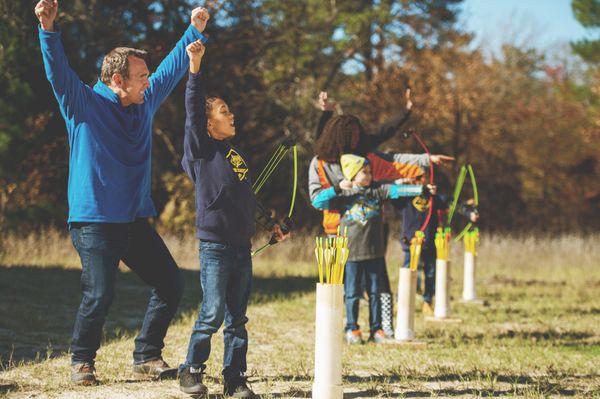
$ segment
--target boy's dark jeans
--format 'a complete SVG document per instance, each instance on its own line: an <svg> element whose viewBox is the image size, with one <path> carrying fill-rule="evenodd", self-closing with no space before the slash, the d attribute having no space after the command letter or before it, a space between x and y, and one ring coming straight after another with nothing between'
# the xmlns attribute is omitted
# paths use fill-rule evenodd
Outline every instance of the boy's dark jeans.
<svg viewBox="0 0 600 399"><path fill-rule="evenodd" d="M421 254L419 263L423 265L425 280L425 286L423 294L423 300L431 305L435 292L436 259L436 253L435 249L424 248ZM404 249L404 262L403 267L408 268L410 264L410 253L409 249ZM419 272L417 285L420 285L420 274Z"/></svg>
<svg viewBox="0 0 600 399"><path fill-rule="evenodd" d="M76 315L71 344L72 356L72 364L86 362L93 363L97 351L100 345L103 325L114 295L114 288L119 264L121 260L146 283L153 287L140 332L135 340L134 363L137 364L160 358L167 329L176 311L183 292L183 279L180 271L163 241L146 219L138 219L130 223L71 223L70 231L73 244L79 254L82 265L81 284L83 297Z"/></svg>
<svg viewBox="0 0 600 399"><path fill-rule="evenodd" d="M226 380L239 376L247 370L246 358L248 346L248 334L245 326L247 322L246 311L251 289L252 275L252 264L250 247L238 247L212 242L200 241L200 279L203 296L201 308L191 334L186 361L180 366L180 370L190 367L204 370L211 351L211 338L225 321L224 338L223 375Z"/></svg>
<svg viewBox="0 0 600 399"><path fill-rule="evenodd" d="M385 263L383 258L379 258L361 261L349 261L346 263L344 275L345 304L346 308L346 331L359 329L358 320L359 301L362 295L361 282L361 275L364 275L366 282L366 287L369 297L369 316L370 332L373 333L382 328L381 321L381 310L380 289L381 275L384 271Z"/></svg>

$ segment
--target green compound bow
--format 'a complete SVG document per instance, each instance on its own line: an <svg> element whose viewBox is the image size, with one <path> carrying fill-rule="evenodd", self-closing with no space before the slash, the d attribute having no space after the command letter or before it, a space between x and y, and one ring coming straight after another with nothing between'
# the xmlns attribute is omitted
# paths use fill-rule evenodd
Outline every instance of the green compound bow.
<svg viewBox="0 0 600 399"><path fill-rule="evenodd" d="M293 229L294 225L292 218L296 197L298 178L298 167L297 146L294 138L288 138L281 142L276 148L273 154L253 184L252 188L256 196L270 178L290 149L292 149L293 157L293 187L289 210L281 225L281 229L284 234L288 233ZM252 252L252 256L256 255L265 249L278 243L274 233L268 243Z"/></svg>

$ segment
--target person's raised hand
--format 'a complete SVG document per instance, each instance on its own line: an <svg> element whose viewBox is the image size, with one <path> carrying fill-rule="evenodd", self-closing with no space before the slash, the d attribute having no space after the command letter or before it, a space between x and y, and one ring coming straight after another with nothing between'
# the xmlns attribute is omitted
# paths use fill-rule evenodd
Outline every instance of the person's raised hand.
<svg viewBox="0 0 600 399"><path fill-rule="evenodd" d="M50 31L54 31L54 22L56 18L58 10L58 0L40 0L36 5L34 10L35 14L38 19L43 30Z"/></svg>
<svg viewBox="0 0 600 399"><path fill-rule="evenodd" d="M199 72L202 59L205 52L205 47L201 41L202 40L196 40L188 45L186 48L186 51L190 60L190 71L194 74Z"/></svg>
<svg viewBox="0 0 600 399"><path fill-rule="evenodd" d="M191 15L191 23L201 34L206 27L207 23L210 18L210 15L207 9L203 7L198 7L193 9Z"/></svg>
<svg viewBox="0 0 600 399"><path fill-rule="evenodd" d="M331 111L331 112L335 110L337 104L334 102L329 102L328 99L328 93L323 91L319 93L319 96L317 101L318 105L322 112L323 111Z"/></svg>
<svg viewBox="0 0 600 399"><path fill-rule="evenodd" d="M448 162L452 162L455 161L455 158L450 156L444 155L439 155L435 154L437 155L431 155L430 158L431 162L436 165L441 164Z"/></svg>
<svg viewBox="0 0 600 399"><path fill-rule="evenodd" d="M407 88L405 92L406 110L409 111L412 109L413 105L413 103L411 99L411 89L409 88Z"/></svg>

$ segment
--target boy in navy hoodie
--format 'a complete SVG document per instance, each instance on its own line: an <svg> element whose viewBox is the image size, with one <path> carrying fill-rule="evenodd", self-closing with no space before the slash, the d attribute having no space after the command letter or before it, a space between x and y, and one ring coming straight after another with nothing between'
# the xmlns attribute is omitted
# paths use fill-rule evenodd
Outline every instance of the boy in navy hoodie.
<svg viewBox="0 0 600 399"><path fill-rule="evenodd" d="M229 141L235 134L234 116L221 98L206 98L200 72L200 65L205 49L201 41L197 41L186 47L191 63L185 98L186 111L183 168L195 184L197 237L200 241L201 284L203 295L201 309L192 331L186 360L180 367L180 388L183 392L194 395L205 395L208 389L202 383L202 374L210 354L212 336L225 321L223 363L224 395L242 398L252 398L256 395L247 387L245 376L248 341L246 312L252 278L251 239L255 231L255 221L271 232L279 242L286 238L281 229L257 204L252 188L248 167L243 157L231 145Z"/></svg>

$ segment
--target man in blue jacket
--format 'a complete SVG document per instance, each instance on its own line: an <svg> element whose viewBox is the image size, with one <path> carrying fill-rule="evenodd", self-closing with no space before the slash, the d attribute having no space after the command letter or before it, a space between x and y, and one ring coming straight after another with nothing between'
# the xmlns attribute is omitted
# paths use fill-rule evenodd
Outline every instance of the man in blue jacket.
<svg viewBox="0 0 600 399"><path fill-rule="evenodd" d="M169 367L162 358L161 354L167 329L177 309L183 291L183 282L179 269L161 238L146 220L157 213L150 195L151 181L152 120L157 109L185 74L189 63L185 47L196 40L206 40L202 34L208 18L207 10L198 7L191 12L191 25L151 77L144 59L145 51L120 47L109 52L104 59L100 79L93 88L83 83L69 65L60 38L60 33L54 23L58 9L58 0L40 0L34 9L40 23L39 36L45 71L66 123L69 144L68 221L73 243L80 256L82 267L81 280L83 295L75 320L71 346L72 354L71 380L77 384L91 385L96 383L94 361L101 339L103 325L112 300L119 261L123 262L153 288L141 329L135 341L133 372L143 377L160 377Z"/></svg>

